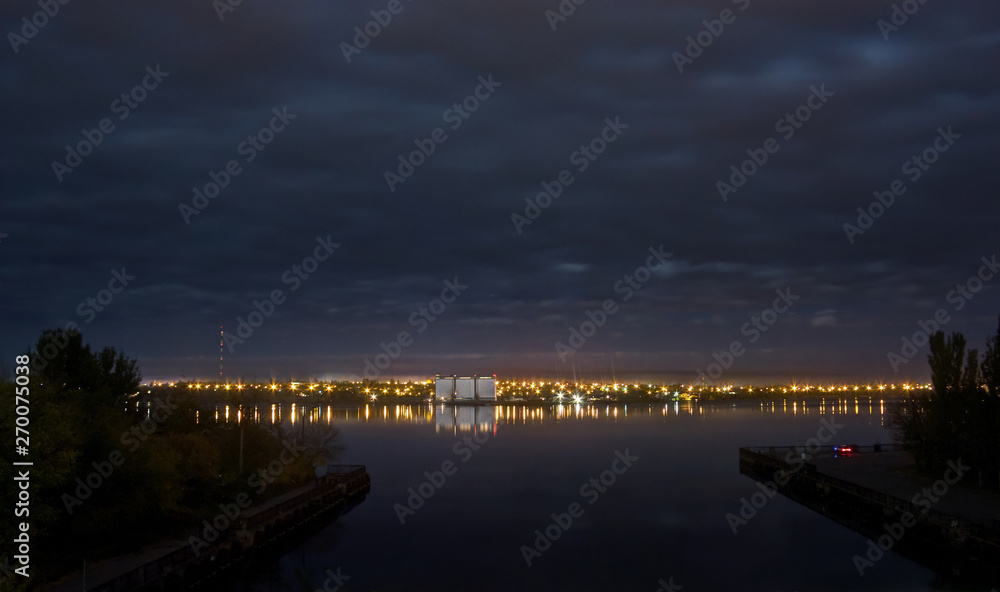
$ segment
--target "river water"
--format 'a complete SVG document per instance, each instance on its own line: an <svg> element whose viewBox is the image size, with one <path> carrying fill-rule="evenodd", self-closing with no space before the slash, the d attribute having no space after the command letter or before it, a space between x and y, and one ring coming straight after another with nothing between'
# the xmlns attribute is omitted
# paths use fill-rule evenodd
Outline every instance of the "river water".
<svg viewBox="0 0 1000 592"><path fill-rule="evenodd" d="M885 405L879 399L843 399L693 404L468 407L417 405L315 409L314 413L341 428L344 463L366 465L373 484L364 502L275 562L265 566L234 588L241 591L312 590L374 591L573 590L683 591L935 590L948 588L931 571L891 552L860 576L852 558L867 551L866 538L779 495L767 500L745 524L734 521L742 502L760 491L753 480L739 473L738 450L740 446L801 445L836 430L829 444L868 444L893 441L885 423Z"/></svg>

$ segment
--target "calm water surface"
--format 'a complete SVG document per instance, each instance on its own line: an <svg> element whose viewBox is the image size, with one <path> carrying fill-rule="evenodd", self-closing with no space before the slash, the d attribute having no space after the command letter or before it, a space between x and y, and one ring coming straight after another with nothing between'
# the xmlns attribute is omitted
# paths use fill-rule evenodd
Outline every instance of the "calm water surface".
<svg viewBox="0 0 1000 592"><path fill-rule="evenodd" d="M372 478L371 492L362 504L236 588L247 591L310 591L322 588L328 569L348 576L341 591L603 590L658 591L663 579L690 591L922 590L948 589L931 571L890 552L861 578L851 558L866 551L866 538L779 495L734 535L725 514L739 512L741 500L759 491L754 481L738 473L738 447L753 445L804 445L828 420L842 425L834 443L891 442L881 402L852 399L725 404L592 405L552 407L451 408L414 405L314 409L313 414L341 428L345 463L365 464ZM537 534L553 524L551 513L566 513L572 503L581 504L582 514L528 566L521 546L534 546ZM457 468L421 507L399 518L411 494L448 460ZM612 468L623 470L603 492L585 484ZM628 468L615 461L619 452L636 458ZM475 451L466 439L473 436L484 442Z"/></svg>

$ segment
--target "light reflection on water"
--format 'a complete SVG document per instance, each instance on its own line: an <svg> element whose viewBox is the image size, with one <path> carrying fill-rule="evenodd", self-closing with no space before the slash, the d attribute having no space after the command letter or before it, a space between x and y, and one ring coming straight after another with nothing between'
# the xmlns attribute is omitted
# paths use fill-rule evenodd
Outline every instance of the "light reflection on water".
<svg viewBox="0 0 1000 592"><path fill-rule="evenodd" d="M658 579L672 576L688 590L807 591L849 590L896 591L938 589L929 571L891 553L860 580L851 558L866 548L866 538L784 497L776 496L735 536L726 519L727 513L740 511L741 501L759 491L754 481L739 472L738 449L742 446L803 444L828 423L838 424L837 441L871 443L892 438L885 425L891 400L845 397L716 402L601 403L491 406L407 405L264 405L257 411L243 407L247 417L300 426L302 421L332 423L340 429L346 449L343 461L367 466L373 489L359 506L232 589L242 592L321 589L327 569L344 568L350 590L518 591L656 590ZM594 505L584 500L585 513L530 567L519 550L571 503L583 501L581 486L613 465L618 450L639 459ZM411 494L449 461L459 468L402 523L396 505L409 505ZM475 434L489 437L469 459L457 453ZM219 404L219 417L225 417L225 404Z"/></svg>
<svg viewBox="0 0 1000 592"><path fill-rule="evenodd" d="M219 403L214 410L215 422L234 423L242 421L244 414L249 421L294 426L303 421L312 424L330 425L344 423L433 425L438 433L488 431L498 433L500 427L507 425L543 425L547 422L574 421L591 421L616 422L639 418L668 418L682 416L716 416L750 411L763 415L787 416L812 415L879 416L882 427L886 426L886 399L852 398L783 399L767 401L705 402L674 401L661 403L604 404L600 403L516 405L383 404L369 404L354 406L320 404L276 403L268 405L245 405L242 409L237 405Z"/></svg>

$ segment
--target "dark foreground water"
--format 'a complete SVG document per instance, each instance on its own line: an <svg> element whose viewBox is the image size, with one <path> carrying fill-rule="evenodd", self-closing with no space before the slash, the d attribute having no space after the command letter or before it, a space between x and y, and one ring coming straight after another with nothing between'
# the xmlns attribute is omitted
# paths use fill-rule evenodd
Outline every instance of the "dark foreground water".
<svg viewBox="0 0 1000 592"><path fill-rule="evenodd" d="M367 465L373 483L366 501L276 562L261 569L236 589L250 591L334 589L339 582L342 591L607 590L654 592L671 582L685 591L930 590L950 589L928 570L891 552L860 576L851 558L866 552L866 538L779 495L768 501L735 535L725 515L739 512L741 501L759 491L754 481L738 473L738 447L753 445L803 445L829 421L842 425L831 444L890 442L881 402L849 399L794 403L680 404L629 406L438 408L427 406L378 406L324 411L341 430L346 449L342 461ZM439 487L425 485L422 491L434 493L422 503L410 493L450 461L456 469ZM523 547L546 547L535 532L547 530L559 537L527 563ZM553 525L552 513L565 514L574 502L580 509L566 529ZM475 434L482 442L476 451L465 440ZM603 474L608 487L586 485ZM345 579L334 581L329 574L339 572Z"/></svg>

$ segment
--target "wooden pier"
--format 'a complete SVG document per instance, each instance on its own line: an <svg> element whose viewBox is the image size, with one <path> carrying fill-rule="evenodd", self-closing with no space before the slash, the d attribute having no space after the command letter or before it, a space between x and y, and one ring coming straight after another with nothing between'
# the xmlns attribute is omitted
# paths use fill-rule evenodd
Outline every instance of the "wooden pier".
<svg viewBox="0 0 1000 592"><path fill-rule="evenodd" d="M915 522L893 546L893 550L946 576L965 582L997 582L1000 570L1000 497L956 484L934 504L918 496L924 487L931 487L935 480L910 473L901 473L885 467L909 461L905 453L892 447L863 447L849 457L835 457L831 451L824 451L802 458L803 447L777 446L739 448L740 472L762 483L775 485L779 493L873 540L886 534L885 525L899 522L906 512L915 517ZM858 549L860 556L866 549Z"/></svg>
<svg viewBox="0 0 1000 592"><path fill-rule="evenodd" d="M219 585L243 573L246 567L277 556L309 535L323 528L333 519L363 501L370 488L370 478L364 466L358 465L330 465L328 475L318 478L314 484L302 487L262 505L249 508L238 517L235 524L224 532L206 548L200 548L197 555L190 544L177 545L175 549L107 581L85 588L92 592L168 592L192 590L217 590Z"/></svg>

